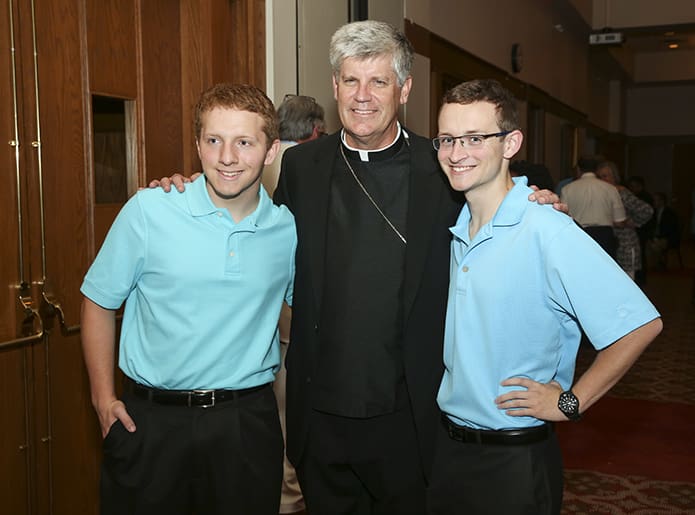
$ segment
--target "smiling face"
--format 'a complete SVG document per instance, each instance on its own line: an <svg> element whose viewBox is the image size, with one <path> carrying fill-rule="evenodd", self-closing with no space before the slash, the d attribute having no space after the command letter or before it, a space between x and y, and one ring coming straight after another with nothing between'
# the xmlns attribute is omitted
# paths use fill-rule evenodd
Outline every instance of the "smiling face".
<svg viewBox="0 0 695 515"><path fill-rule="evenodd" d="M272 162L279 148L279 142L275 141L269 148L264 128L263 118L258 114L247 111L230 108L216 107L202 114L202 126L197 142L198 153L206 179L208 192L213 203L216 207L226 208L245 215L251 212L257 204L261 173L264 165Z"/></svg>
<svg viewBox="0 0 695 515"><path fill-rule="evenodd" d="M397 133L398 107L407 102L412 79L408 77L402 87L398 86L397 77L393 69L392 58L389 54L366 59L348 58L343 60L338 78L333 77L334 96L337 102L339 115L346 134L347 143L353 147L365 150L373 150L382 148L393 142Z"/></svg>
<svg viewBox="0 0 695 515"><path fill-rule="evenodd" d="M505 136L488 138L480 146L473 148L462 147L458 139L450 150L442 148L438 151L438 160L453 189L469 194L475 191L485 192L492 188L508 190L510 183L508 169L509 161L520 148L523 136L519 130L514 130ZM438 136L450 136L455 137L468 134L476 134L481 135L501 132L497 119L495 106L489 102L474 102L469 104L449 103L443 105L440 111Z"/></svg>

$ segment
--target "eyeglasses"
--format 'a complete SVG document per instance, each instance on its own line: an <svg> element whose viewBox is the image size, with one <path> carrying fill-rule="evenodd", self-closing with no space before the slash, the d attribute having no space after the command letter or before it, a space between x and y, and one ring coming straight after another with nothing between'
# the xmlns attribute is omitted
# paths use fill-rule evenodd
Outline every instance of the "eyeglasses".
<svg viewBox="0 0 695 515"><path fill-rule="evenodd" d="M477 147L481 147L488 138L505 136L513 131L509 130L496 133L486 134L469 134L456 137L452 136L442 136L434 138L432 142L434 149L438 151L443 150L451 150L454 146L457 139L464 148L468 147L472 148Z"/></svg>
<svg viewBox="0 0 695 515"><path fill-rule="evenodd" d="M283 99L283 103L293 98L301 98L306 99L314 103L318 103L314 97L304 95L290 94L286 94Z"/></svg>

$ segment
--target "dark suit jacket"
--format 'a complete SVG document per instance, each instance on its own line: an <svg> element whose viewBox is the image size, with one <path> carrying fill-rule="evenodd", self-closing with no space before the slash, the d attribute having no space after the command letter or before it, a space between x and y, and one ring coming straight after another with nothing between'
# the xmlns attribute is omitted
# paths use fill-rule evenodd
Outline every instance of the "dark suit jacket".
<svg viewBox="0 0 695 515"><path fill-rule="evenodd" d="M424 474L429 474L433 449L435 431L439 422L436 396L443 370L443 334L449 273L449 256L451 236L448 228L453 225L462 205L460 198L451 189L435 158L430 140L414 135L409 137L411 161L410 195L407 218L407 244L402 295L404 320L403 335L403 355L406 381L417 432ZM289 458L295 465L299 463L307 439L312 401L312 378L315 372L320 342L318 336L324 278L324 264L330 180L336 158L340 159L339 147L340 137L336 134L290 148L284 153L275 201L287 205L295 216L298 238L291 338L286 362L287 374L287 450Z"/></svg>

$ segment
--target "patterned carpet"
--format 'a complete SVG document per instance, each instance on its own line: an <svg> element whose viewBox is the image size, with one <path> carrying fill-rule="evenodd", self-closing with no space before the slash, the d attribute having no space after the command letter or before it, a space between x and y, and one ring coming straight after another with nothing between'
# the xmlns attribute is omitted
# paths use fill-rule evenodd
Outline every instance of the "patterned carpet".
<svg viewBox="0 0 695 515"><path fill-rule="evenodd" d="M695 438L691 439L695 424L695 308L692 289L695 272L695 247L690 246L686 251L686 268L675 267L663 272L651 272L644 290L663 315L664 330L620 383L576 424L561 424L559 431L566 466L563 514L631 514L648 515L671 514L695 514ZM578 361L578 373L585 369L594 357L593 349L582 347Z"/></svg>
<svg viewBox="0 0 695 515"><path fill-rule="evenodd" d="M563 514L609 514L613 515L634 514L648 515L665 514L695 514L695 484L686 482L661 481L635 476L622 477L598 472L579 470L567 470L565 474L566 487L564 497Z"/></svg>

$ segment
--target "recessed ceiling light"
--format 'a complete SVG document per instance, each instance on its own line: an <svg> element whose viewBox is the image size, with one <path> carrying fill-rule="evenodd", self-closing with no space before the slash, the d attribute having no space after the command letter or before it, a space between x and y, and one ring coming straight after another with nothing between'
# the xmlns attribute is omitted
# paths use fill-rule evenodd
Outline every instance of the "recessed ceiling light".
<svg viewBox="0 0 695 515"><path fill-rule="evenodd" d="M669 49L675 49L679 48L679 44L675 43L670 43L668 46Z"/></svg>

